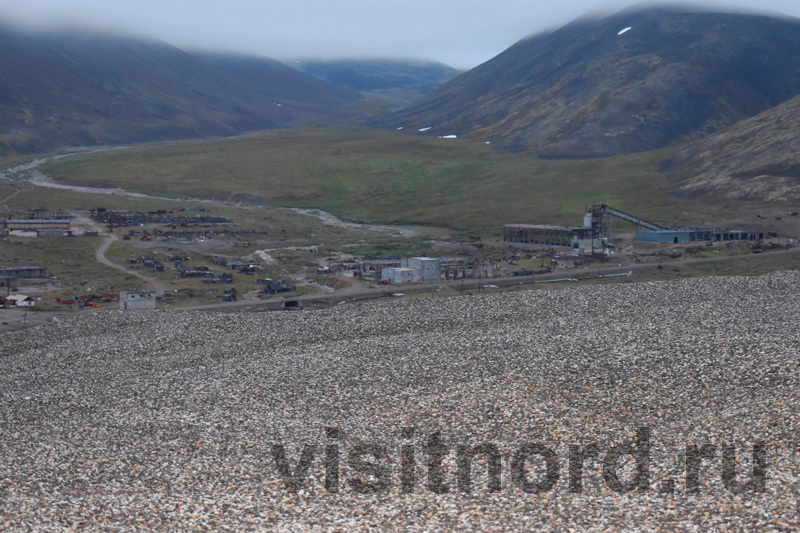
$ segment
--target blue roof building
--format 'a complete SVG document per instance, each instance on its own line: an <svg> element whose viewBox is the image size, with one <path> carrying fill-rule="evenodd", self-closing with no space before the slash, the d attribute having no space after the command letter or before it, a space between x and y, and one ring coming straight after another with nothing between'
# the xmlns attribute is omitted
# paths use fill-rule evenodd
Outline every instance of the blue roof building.
<svg viewBox="0 0 800 533"><path fill-rule="evenodd" d="M725 229L705 227L669 229L650 231L636 231L635 240L641 242L666 243L680 244L682 243L705 242L751 241L764 239L764 233L752 230L732 229Z"/></svg>

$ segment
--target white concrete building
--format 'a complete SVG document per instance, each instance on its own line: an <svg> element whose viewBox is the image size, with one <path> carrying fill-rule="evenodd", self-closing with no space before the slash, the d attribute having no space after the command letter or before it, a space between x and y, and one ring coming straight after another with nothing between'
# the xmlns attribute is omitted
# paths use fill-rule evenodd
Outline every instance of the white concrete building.
<svg viewBox="0 0 800 533"><path fill-rule="evenodd" d="M440 267L440 260L438 259L427 257L413 257L411 258L405 258L401 259L401 267L414 269L420 271L419 281L437 281L441 278Z"/></svg>
<svg viewBox="0 0 800 533"><path fill-rule="evenodd" d="M397 283L408 283L420 281L420 271L412 268L396 267L384 267L381 272L381 279L386 280L390 283L396 284Z"/></svg>
<svg viewBox="0 0 800 533"><path fill-rule="evenodd" d="M147 290L142 290L138 291L132 290L121 292L119 301L121 310L148 309L156 309L156 295L155 291Z"/></svg>

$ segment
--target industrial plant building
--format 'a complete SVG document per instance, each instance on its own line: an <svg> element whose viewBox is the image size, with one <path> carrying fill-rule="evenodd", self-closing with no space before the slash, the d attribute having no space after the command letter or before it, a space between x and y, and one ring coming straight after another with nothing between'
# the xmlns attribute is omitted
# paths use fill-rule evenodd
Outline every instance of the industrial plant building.
<svg viewBox="0 0 800 533"><path fill-rule="evenodd" d="M506 224L504 227L504 242L537 244L548 246L573 247L578 248L581 241L591 241L591 230L583 227L572 227L549 225L517 224Z"/></svg>
<svg viewBox="0 0 800 533"><path fill-rule="evenodd" d="M384 267L381 272L381 279L393 284L418 282L420 280L420 271L416 269L400 267Z"/></svg>
<svg viewBox="0 0 800 533"><path fill-rule="evenodd" d="M668 229L653 231L638 231L634 239L641 242L670 243L715 242L742 241L749 241L760 240L764 238L764 232L746 230L697 227L698 228L676 229Z"/></svg>
<svg viewBox="0 0 800 533"><path fill-rule="evenodd" d="M401 268L407 268L417 270L420 272L419 277L419 281L436 281L440 279L440 265L441 261L438 259L427 257L413 257L411 258L405 258L401 259Z"/></svg>
<svg viewBox="0 0 800 533"><path fill-rule="evenodd" d="M401 283L422 282L437 281L441 279L441 259L426 257L401 258L400 267L384 267L381 271L381 279L385 280L389 283Z"/></svg>
<svg viewBox="0 0 800 533"><path fill-rule="evenodd" d="M608 248L608 239L611 234L611 222L613 217L633 223L643 229L636 233L635 240L640 242L673 243L747 241L764 239L764 232L753 230L713 228L709 227L667 228L633 215L620 211L602 203L587 206L582 227L574 227L522 224L505 224L503 234L504 242L536 244L550 246L568 247L588 252L604 251Z"/></svg>

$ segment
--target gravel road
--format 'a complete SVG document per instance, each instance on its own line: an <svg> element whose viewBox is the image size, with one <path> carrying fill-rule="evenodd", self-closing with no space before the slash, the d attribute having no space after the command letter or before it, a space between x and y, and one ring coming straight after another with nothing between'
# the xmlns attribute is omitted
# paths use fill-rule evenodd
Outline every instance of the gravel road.
<svg viewBox="0 0 800 533"><path fill-rule="evenodd" d="M168 289L163 283L154 278L142 274L134 270L128 269L109 260L105 255L110 245L119 240L117 236L111 232L105 232L92 220L76 213L73 213L75 223L90 227L104 237L103 241L95 252L95 259L99 262L127 274L138 278L149 284L156 292L156 296L163 296Z"/></svg>
<svg viewBox="0 0 800 533"><path fill-rule="evenodd" d="M160 310L87 314L30 330L3 334L0 346L0 531L60 531L70 528L101 531L345 531L377 529L412 531L587 531L674 530L791 531L800 528L798 434L799 426L800 272L783 272L760 277L705 278L421 300L388 300L309 312L218 314ZM489 492L487 466L494 466L499 453L500 486ZM736 451L737 475L726 478L724 455ZM469 448L483 443L485 453L467 462ZM685 473L704 454L697 476ZM471 476L456 473L471 463ZM581 476L571 466L584 464Z"/></svg>

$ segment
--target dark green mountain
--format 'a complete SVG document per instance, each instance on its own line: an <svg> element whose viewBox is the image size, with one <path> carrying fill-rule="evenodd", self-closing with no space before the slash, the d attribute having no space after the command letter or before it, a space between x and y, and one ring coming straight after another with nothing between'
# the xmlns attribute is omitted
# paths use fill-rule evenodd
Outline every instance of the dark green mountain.
<svg viewBox="0 0 800 533"><path fill-rule="evenodd" d="M304 72L316 76L336 85L368 95L386 98L396 107L404 107L428 94L461 72L444 64L433 62L386 60L375 59L373 60L334 60L328 61L306 60L296 62L294 66Z"/></svg>
<svg viewBox="0 0 800 533"><path fill-rule="evenodd" d="M31 33L0 26L0 151L4 145L22 153L38 152L62 146L79 146L232 135L250 130L291 127L313 121L330 121L354 116L347 106L361 98L357 93L338 87L267 58L262 58L188 53L161 42L79 33Z"/></svg>
<svg viewBox="0 0 800 533"><path fill-rule="evenodd" d="M649 150L696 139L723 129L800 94L800 19L711 12L674 8L649 8L622 12L604 18L580 19L559 29L526 38L484 64L448 82L415 105L378 120L381 126L411 130L427 128L425 135L458 135L488 141L501 150L534 153L544 157L563 158L598 157Z"/></svg>

